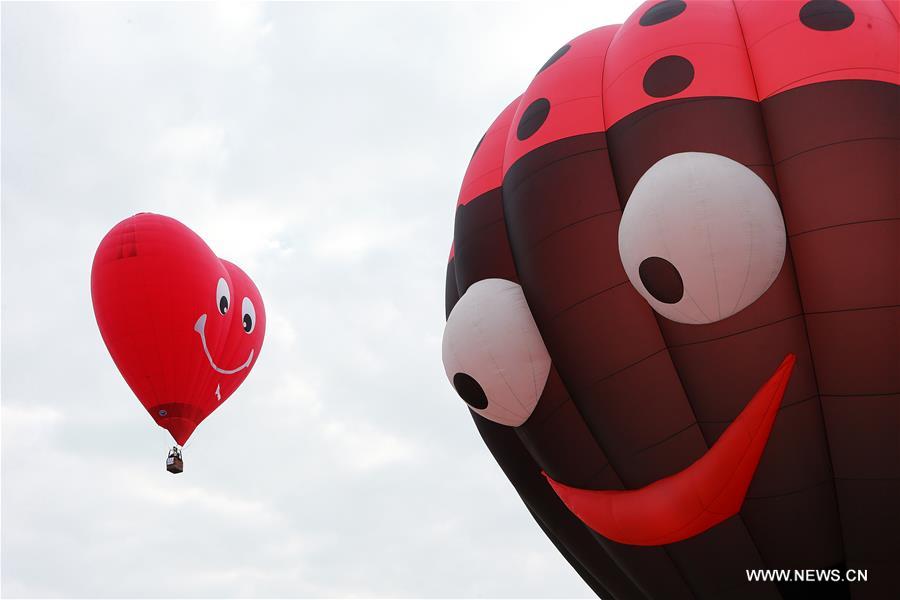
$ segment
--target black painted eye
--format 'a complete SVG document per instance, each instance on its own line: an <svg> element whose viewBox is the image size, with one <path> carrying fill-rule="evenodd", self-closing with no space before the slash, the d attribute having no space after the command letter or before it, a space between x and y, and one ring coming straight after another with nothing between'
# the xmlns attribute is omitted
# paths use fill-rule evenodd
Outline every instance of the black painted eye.
<svg viewBox="0 0 900 600"><path fill-rule="evenodd" d="M457 373L453 378L453 385L460 397L468 404L474 408L479 409L485 409L488 405L488 401L485 392L477 381L470 376L464 373Z"/></svg>
<svg viewBox="0 0 900 600"><path fill-rule="evenodd" d="M217 301L217 307L221 315L225 315L229 309L230 301L230 291L227 283L223 278L218 279L216 295Z"/></svg>
<svg viewBox="0 0 900 600"><path fill-rule="evenodd" d="M248 333L252 332L255 327L256 320L255 309L249 298L244 297L242 303L242 312L243 314L242 319L243 329Z"/></svg>
<svg viewBox="0 0 900 600"><path fill-rule="evenodd" d="M668 304L675 304L682 299L684 290L683 281L676 267L670 262L660 257L653 257L645 258L639 265L639 276L647 291L655 298L661 302Z"/></svg>

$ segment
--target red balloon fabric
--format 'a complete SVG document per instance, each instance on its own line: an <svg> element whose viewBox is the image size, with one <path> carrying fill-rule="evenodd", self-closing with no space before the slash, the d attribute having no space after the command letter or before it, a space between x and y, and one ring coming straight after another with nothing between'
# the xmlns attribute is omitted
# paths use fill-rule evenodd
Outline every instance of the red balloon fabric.
<svg viewBox="0 0 900 600"><path fill-rule="evenodd" d="M571 511L594 530L613 540L626 544L650 546L672 543L696 536L738 512L767 441L795 362L795 355L789 355L770 379L759 391L706 453L684 470L635 490L591 490L575 488L555 481L545 474L552 487Z"/></svg>
<svg viewBox="0 0 900 600"><path fill-rule="evenodd" d="M252 280L238 266L217 257L197 234L173 218L142 212L119 223L101 241L92 264L91 289L94 311L103 340L125 380L159 426L167 429L178 444L183 446L198 425L238 388L258 360L267 325L262 297Z"/></svg>

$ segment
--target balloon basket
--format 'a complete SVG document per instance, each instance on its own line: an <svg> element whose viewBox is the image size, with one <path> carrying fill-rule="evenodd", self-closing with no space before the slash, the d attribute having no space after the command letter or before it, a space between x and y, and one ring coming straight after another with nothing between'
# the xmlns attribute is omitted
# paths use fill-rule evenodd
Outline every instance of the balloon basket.
<svg viewBox="0 0 900 600"><path fill-rule="evenodd" d="M183 460L181 452L181 449L175 446L170 451L166 460L166 467L168 472L175 474L183 472Z"/></svg>
<svg viewBox="0 0 900 600"><path fill-rule="evenodd" d="M166 467L168 472L175 474L183 472L183 459L176 457L169 457L166 461Z"/></svg>

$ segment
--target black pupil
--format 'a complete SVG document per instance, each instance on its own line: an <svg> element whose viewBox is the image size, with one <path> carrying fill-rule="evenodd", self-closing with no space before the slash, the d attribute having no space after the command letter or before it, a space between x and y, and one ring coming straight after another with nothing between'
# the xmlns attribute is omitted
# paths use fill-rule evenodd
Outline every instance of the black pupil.
<svg viewBox="0 0 900 600"><path fill-rule="evenodd" d="M223 296L219 298L219 309L222 314L226 314L228 307L228 301L227 297Z"/></svg>
<svg viewBox="0 0 900 600"><path fill-rule="evenodd" d="M479 383L473 378L465 373L456 373L453 378L453 384L457 392L465 402L474 408L479 409L485 409L488 405L487 397Z"/></svg>
<svg viewBox="0 0 900 600"><path fill-rule="evenodd" d="M245 331L249 333L252 327L252 319L250 315L248 314L244 314L243 319L243 326Z"/></svg>
<svg viewBox="0 0 900 600"><path fill-rule="evenodd" d="M639 275L642 282L650 294L659 301L668 304L674 304L680 301L684 294L684 287L682 278L676 267L670 262L660 257L649 257L641 262L639 266Z"/></svg>

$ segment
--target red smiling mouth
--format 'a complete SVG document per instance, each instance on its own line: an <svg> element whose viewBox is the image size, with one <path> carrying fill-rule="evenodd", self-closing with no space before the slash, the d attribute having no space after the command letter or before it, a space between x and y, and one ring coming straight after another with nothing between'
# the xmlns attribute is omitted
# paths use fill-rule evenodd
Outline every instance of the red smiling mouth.
<svg viewBox="0 0 900 600"><path fill-rule="evenodd" d="M747 405L705 454L684 470L635 490L590 490L571 487L556 481L544 474L557 494L573 514L594 530L612 540L631 545L662 545L687 539L738 513L767 441L796 360L794 354L788 354L772 376L757 392Z"/></svg>

